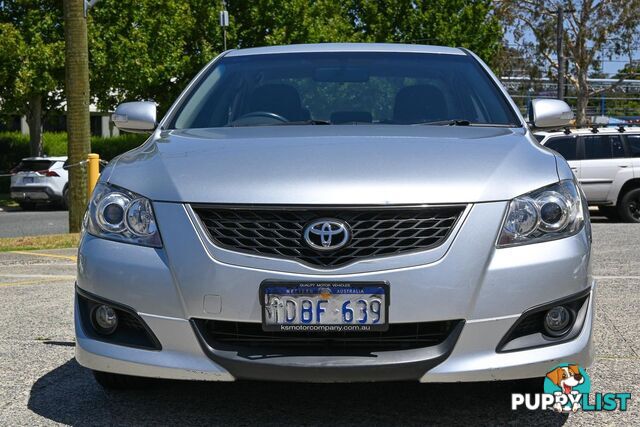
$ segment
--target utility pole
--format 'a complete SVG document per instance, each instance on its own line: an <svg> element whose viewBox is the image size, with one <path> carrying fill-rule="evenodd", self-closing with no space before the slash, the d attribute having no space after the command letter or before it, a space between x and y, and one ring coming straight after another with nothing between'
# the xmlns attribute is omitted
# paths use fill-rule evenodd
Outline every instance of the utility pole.
<svg viewBox="0 0 640 427"><path fill-rule="evenodd" d="M564 88L565 84L564 81L565 75L564 64L563 39L564 30L563 26L564 16L564 12L560 4L557 11L557 52L558 70L557 93L557 98L564 101Z"/></svg>
<svg viewBox="0 0 640 427"><path fill-rule="evenodd" d="M227 28L229 25L229 16L228 12L226 8L227 4L226 5L226 0L221 0L222 6L222 10L219 15L220 25L222 27L223 35L223 47L226 52L227 49Z"/></svg>
<svg viewBox="0 0 640 427"><path fill-rule="evenodd" d="M85 14L86 7L85 0L64 0L65 42L65 92L67 104L68 162L71 166L68 171L69 175L68 197L69 203L69 232L79 232L87 202L87 170L85 166L74 166L86 160L90 150L90 126L89 105L90 101L89 82L88 53L87 24Z"/></svg>

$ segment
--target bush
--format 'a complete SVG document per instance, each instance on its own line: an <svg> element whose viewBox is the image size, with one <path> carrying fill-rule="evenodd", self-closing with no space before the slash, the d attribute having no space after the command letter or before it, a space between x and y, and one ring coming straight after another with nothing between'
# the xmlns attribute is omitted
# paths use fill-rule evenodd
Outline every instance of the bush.
<svg viewBox="0 0 640 427"><path fill-rule="evenodd" d="M100 137L91 137L92 152L99 154L101 159L109 161L118 155L137 147L143 143L148 137L148 135L140 134L123 134L117 137L106 138Z"/></svg>
<svg viewBox="0 0 640 427"><path fill-rule="evenodd" d="M0 175L5 174L18 164L22 158L30 156L29 137L18 132L0 132ZM143 143L146 139L148 135L138 134L123 134L117 137L108 138L98 137L91 137L92 152L99 154L101 159L110 160L122 153L132 149ZM63 132L47 132L43 134L43 151L48 156L63 156L67 155L67 134ZM0 177L0 193L6 193L9 191L10 177Z"/></svg>

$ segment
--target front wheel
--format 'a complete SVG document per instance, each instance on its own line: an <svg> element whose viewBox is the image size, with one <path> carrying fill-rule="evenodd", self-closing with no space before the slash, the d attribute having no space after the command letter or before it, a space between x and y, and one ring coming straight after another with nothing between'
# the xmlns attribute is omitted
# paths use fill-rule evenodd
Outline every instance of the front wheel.
<svg viewBox="0 0 640 427"><path fill-rule="evenodd" d="M636 188L625 193L621 199L618 207L618 211L622 220L625 222L634 223L640 223L640 188Z"/></svg>
<svg viewBox="0 0 640 427"><path fill-rule="evenodd" d="M96 382L105 389L116 390L138 389L148 387L152 380L152 379L140 377L96 371L92 371Z"/></svg>

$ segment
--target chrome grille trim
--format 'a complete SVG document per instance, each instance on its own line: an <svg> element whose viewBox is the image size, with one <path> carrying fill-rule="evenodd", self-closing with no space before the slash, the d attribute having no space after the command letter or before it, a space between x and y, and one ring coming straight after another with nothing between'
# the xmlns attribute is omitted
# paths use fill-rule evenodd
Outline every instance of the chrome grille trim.
<svg viewBox="0 0 640 427"><path fill-rule="evenodd" d="M192 204L191 208L199 219L210 240L215 246L232 251L267 257L294 260L306 265L323 268L338 268L359 261L433 249L445 242L461 217L467 205L372 206L324 206L214 205ZM310 222L325 217L336 218L346 222L353 233L351 241L343 248L330 252L320 252L312 249L305 244L303 237L304 227Z"/></svg>

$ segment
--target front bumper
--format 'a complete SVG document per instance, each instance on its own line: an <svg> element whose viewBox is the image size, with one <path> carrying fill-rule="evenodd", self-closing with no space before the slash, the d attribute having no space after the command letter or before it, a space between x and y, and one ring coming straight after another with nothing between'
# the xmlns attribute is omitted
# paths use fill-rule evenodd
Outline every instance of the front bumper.
<svg viewBox="0 0 640 427"><path fill-rule="evenodd" d="M265 259L247 255L230 258L233 254L219 254L210 248L186 208L179 204L154 203L165 247L161 249L146 248L84 236L79 250L77 287L93 294L134 308L162 344L162 351L143 350L91 339L83 330L76 311L76 356L79 363L94 370L141 376L182 379L230 381L239 378L325 382L391 380L418 380L424 382L442 382L503 380L543 376L558 363L570 362L588 366L592 360L592 329L595 285L590 270L590 242L584 231L570 238L532 245L496 250L494 244L506 204L499 202L475 205L441 254L425 253L423 264L415 264L416 254L406 257L410 265L398 266L401 256L353 267L351 271L341 273L312 270L296 272L297 264L271 270L264 267ZM281 355L228 353L208 350L190 321L195 318L242 322L261 322L258 285L266 279L310 281L314 280L387 281L392 288L390 323L424 322L463 319L465 323L444 346L356 356ZM580 333L569 341L543 347L505 353L496 352L497 345L526 309L591 289L586 317ZM219 302L213 307L207 305L207 295ZM162 228L162 224L171 224L171 228Z"/></svg>
<svg viewBox="0 0 640 427"><path fill-rule="evenodd" d="M362 381L412 379L417 367L425 369L423 373L414 378L422 382L465 382L501 380L542 377L559 363L566 361L589 367L593 359L592 325L593 321L593 294L592 290L586 321L579 336L572 341L552 346L508 353L496 353L491 344L500 340L518 317L478 319L466 323L451 352L431 363L433 354L416 351L413 355L417 364L387 358L371 359L364 365L362 360L356 362L360 367L346 364L344 359L336 361L333 365L324 363L316 357L298 358L283 363L266 358L264 362L273 366L260 366L259 362L246 360L254 366L245 378L290 381L294 380L319 382ZM151 351L115 345L89 338L83 331L76 314L76 359L81 365L94 370L137 376L186 380L231 381L237 379L226 369L206 356L189 321L140 313L142 318L156 334L163 345L163 351ZM292 362L297 363L297 367L291 367Z"/></svg>

